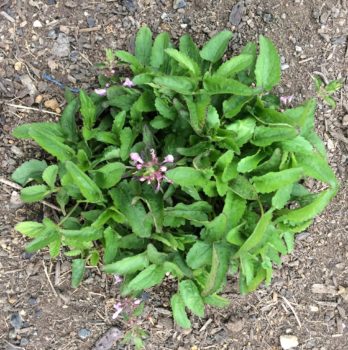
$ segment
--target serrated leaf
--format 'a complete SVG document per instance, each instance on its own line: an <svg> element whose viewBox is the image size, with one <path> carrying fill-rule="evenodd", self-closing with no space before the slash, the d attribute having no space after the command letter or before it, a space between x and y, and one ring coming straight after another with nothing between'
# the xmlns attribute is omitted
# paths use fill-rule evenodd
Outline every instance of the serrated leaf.
<svg viewBox="0 0 348 350"><path fill-rule="evenodd" d="M29 203L36 202L41 200L46 197L45 196L49 194L49 190L47 186L45 185L32 185L34 186L30 186L23 188L20 192L20 197L23 202Z"/></svg>
<svg viewBox="0 0 348 350"><path fill-rule="evenodd" d="M224 116L227 118L232 118L236 116L242 109L253 97L247 96L240 96L234 95L228 99L223 101L223 106Z"/></svg>
<svg viewBox="0 0 348 350"><path fill-rule="evenodd" d="M255 69L256 81L256 85L266 90L270 90L279 83L281 70L280 67L280 58L274 45L269 39L261 35L259 39L260 48L260 52L257 60Z"/></svg>
<svg viewBox="0 0 348 350"><path fill-rule="evenodd" d="M62 128L63 131L69 141L71 141L76 142L78 138L77 134L76 125L76 113L78 112L80 105L79 99L78 98L74 98L73 100L68 103L63 112L60 118L59 123Z"/></svg>
<svg viewBox="0 0 348 350"><path fill-rule="evenodd" d="M197 221L198 222L207 221L208 219L207 213L211 212L212 208L207 202L201 201L197 201L191 204L178 203L175 207L167 207L165 210L165 217L168 218L168 217L183 218L187 220Z"/></svg>
<svg viewBox="0 0 348 350"><path fill-rule="evenodd" d="M275 194L272 199L272 206L277 209L282 209L290 199L293 187L293 184L289 184L291 185L286 185L283 187L279 188Z"/></svg>
<svg viewBox="0 0 348 350"><path fill-rule="evenodd" d="M224 205L223 212L226 216L228 218L227 225L227 230L229 230L234 227L236 227L239 223L244 214L246 207L246 200L242 198L236 194L231 190L229 190L226 195Z"/></svg>
<svg viewBox="0 0 348 350"><path fill-rule="evenodd" d="M163 197L162 193L158 192L157 193L153 191L153 189L149 186L145 186L143 190L142 196L146 201L155 224L156 232L162 232L163 223L164 217L164 206Z"/></svg>
<svg viewBox="0 0 348 350"><path fill-rule="evenodd" d="M298 153L305 154L310 154L313 152L313 148L310 142L305 139L305 138L301 136L298 136L293 139L281 142L280 142L279 146L285 151Z"/></svg>
<svg viewBox="0 0 348 350"><path fill-rule="evenodd" d="M209 106L208 108L206 122L209 129L216 129L220 127L220 118L218 112L214 106L210 105Z"/></svg>
<svg viewBox="0 0 348 350"><path fill-rule="evenodd" d="M215 294L213 294L203 298L205 304L220 308L225 308L229 306L231 302L227 299Z"/></svg>
<svg viewBox="0 0 348 350"><path fill-rule="evenodd" d="M74 259L72 263L72 277L71 284L72 288L77 288L81 282L83 278L85 271L85 265L86 263L84 259Z"/></svg>
<svg viewBox="0 0 348 350"><path fill-rule="evenodd" d="M119 240L121 237L117 232L110 227L109 227L104 230L104 252L103 261L105 265L112 263L115 259L117 255L119 247Z"/></svg>
<svg viewBox="0 0 348 350"><path fill-rule="evenodd" d="M30 136L34 139L36 143L40 146L46 151L56 157L59 161L63 162L72 159L75 155L75 151L70 147L66 145L57 138L44 131L31 128L29 131Z"/></svg>
<svg viewBox="0 0 348 350"><path fill-rule="evenodd" d="M33 137L29 134L31 130L37 130L43 132L47 135L51 135L53 137L58 138L62 142L65 138L64 132L62 128L58 123L46 122L36 122L38 123L33 123L23 124L17 127L13 130L12 135L17 138L24 139L29 139Z"/></svg>
<svg viewBox="0 0 348 350"><path fill-rule="evenodd" d="M190 35L186 34L180 38L179 44L179 48L181 52L185 54L192 59L198 64L201 65L202 60L200 56L200 52Z"/></svg>
<svg viewBox="0 0 348 350"><path fill-rule="evenodd" d="M205 183L210 179L207 179L205 175L202 171L189 167L177 167L173 169L172 169L167 172L167 177L175 184L182 186L190 187L191 186L204 187Z"/></svg>
<svg viewBox="0 0 348 350"><path fill-rule="evenodd" d="M162 66L164 65L166 59L165 54L165 49L169 48L170 42L170 37L168 33L164 32L157 35L154 41L153 47L152 48L150 61L152 67L158 69Z"/></svg>
<svg viewBox="0 0 348 350"><path fill-rule="evenodd" d="M284 232L283 237L284 240L286 244L288 252L288 254L292 253L294 249L295 243L295 234L291 232Z"/></svg>
<svg viewBox="0 0 348 350"><path fill-rule="evenodd" d="M57 257L59 254L60 252L61 240L60 238L56 240L50 243L49 242L49 247L50 257L53 258Z"/></svg>
<svg viewBox="0 0 348 350"><path fill-rule="evenodd" d="M265 154L261 152L257 152L257 153L251 156L247 156L247 157L241 159L238 164L237 168L238 172L242 173L246 173L250 172L255 169L256 169L258 165L266 156Z"/></svg>
<svg viewBox="0 0 348 350"><path fill-rule="evenodd" d="M92 241L100 239L103 235L103 233L101 229L93 227L86 227L78 230L74 230L62 229L60 231L63 236L69 239L78 240L76 241L85 242Z"/></svg>
<svg viewBox="0 0 348 350"><path fill-rule="evenodd" d="M253 279L254 277L255 266L254 265L254 261L253 257L249 254L244 254L240 257L241 269L241 270L245 278L247 286L248 285L249 285Z"/></svg>
<svg viewBox="0 0 348 350"><path fill-rule="evenodd" d="M166 88L182 94L185 95L192 95L192 94L196 89L197 85L196 81L191 78L180 76L163 76L161 77L157 77L154 79L154 83L164 88Z"/></svg>
<svg viewBox="0 0 348 350"><path fill-rule="evenodd" d="M167 55L168 55L172 58L179 63L179 65L190 71L190 72L193 76L198 77L200 74L200 68L198 64L188 56L184 53L172 48L167 48L165 51Z"/></svg>
<svg viewBox="0 0 348 350"><path fill-rule="evenodd" d="M304 173L303 169L300 166L299 168L295 168L283 170L278 172L270 172L262 176L254 177L252 179L254 185L257 191L261 193L269 193L277 190L285 186L290 185L299 181L303 177Z"/></svg>
<svg viewBox="0 0 348 350"><path fill-rule="evenodd" d="M200 52L200 56L205 60L214 63L221 59L225 52L232 37L233 36L231 32L227 30L224 30L212 37L203 47Z"/></svg>
<svg viewBox="0 0 348 350"><path fill-rule="evenodd" d="M271 221L273 213L273 210L270 210L263 215L262 215L255 228L251 235L248 238L234 256L234 258L240 257L241 256L245 253L249 251L260 243Z"/></svg>
<svg viewBox="0 0 348 350"><path fill-rule="evenodd" d="M186 307L192 311L195 314L200 317L204 317L204 309L205 309L203 300L197 287L195 283L191 280L184 280L179 283L179 291L183 301Z"/></svg>
<svg viewBox="0 0 348 350"><path fill-rule="evenodd" d="M120 133L121 146L120 151L120 156L123 161L125 161L129 156L130 152L134 139L133 133L131 128L127 127L123 129L122 129Z"/></svg>
<svg viewBox="0 0 348 350"><path fill-rule="evenodd" d="M150 60L152 47L152 33L148 26L144 26L139 29L139 30L136 36L135 45L135 56L138 60L141 63L146 66L150 64Z"/></svg>
<svg viewBox="0 0 348 350"><path fill-rule="evenodd" d="M54 188L58 173L58 166L56 165L49 165L44 171L42 175L42 179L45 181L50 188Z"/></svg>
<svg viewBox="0 0 348 350"><path fill-rule="evenodd" d="M221 94L231 94L241 96L250 96L255 95L259 93L259 91L248 86L236 80L232 79L225 78L218 76L214 76L210 77L206 77L203 82L204 88L206 92L212 95Z"/></svg>
<svg viewBox="0 0 348 350"><path fill-rule="evenodd" d="M92 173L95 174L95 179L96 183L99 187L103 189L107 189L113 187L121 180L123 175L126 170L125 164L117 162L112 162L114 163L109 163L93 171Z"/></svg>
<svg viewBox="0 0 348 350"><path fill-rule="evenodd" d="M155 101L155 106L157 110L160 114L162 116L166 119L170 120L174 120L177 115L177 113L175 109L166 102L163 98L157 97Z"/></svg>
<svg viewBox="0 0 348 350"><path fill-rule="evenodd" d="M255 188L249 181L246 177L239 175L236 178L231 181L230 185L230 189L234 192L239 196L245 199L250 200L256 200L258 196Z"/></svg>
<svg viewBox="0 0 348 350"><path fill-rule="evenodd" d="M185 305L179 293L175 293L177 294L172 295L170 302L171 302L171 306L173 314L173 317L176 323L183 328L191 328L191 323L187 316L187 314L185 310Z"/></svg>
<svg viewBox="0 0 348 350"><path fill-rule="evenodd" d="M80 90L80 96L79 94L81 104L80 111L82 116L83 122L84 127L85 127L90 130L94 125L96 120L96 116L97 110L95 105L92 99L87 94L87 93L82 90Z"/></svg>
<svg viewBox="0 0 348 350"><path fill-rule="evenodd" d="M202 133L204 126L206 122L207 110L209 106L210 102L210 96L203 94L196 97L196 99L190 96L184 98L188 108L190 115L190 123L195 132L200 135Z"/></svg>
<svg viewBox="0 0 348 350"><path fill-rule="evenodd" d="M111 264L104 265L103 270L103 272L123 275L132 274L147 267L149 263L147 256L145 253L141 253L143 254L132 255L134 256L123 258L123 259Z"/></svg>
<svg viewBox="0 0 348 350"><path fill-rule="evenodd" d="M68 173L71 177L74 183L79 189L82 195L91 203L98 203L104 201L103 195L101 191L94 181L83 172L82 172L78 166L77 166L72 162L68 161L64 164Z"/></svg>
<svg viewBox="0 0 348 350"><path fill-rule="evenodd" d="M212 266L207 279L207 282L202 292L202 296L207 296L214 293L219 290L221 286L223 281L226 277L226 274L228 270L231 253L231 249L223 243L214 243L213 245L212 262Z"/></svg>
<svg viewBox="0 0 348 350"><path fill-rule="evenodd" d="M165 271L162 266L157 266L159 265L152 264L139 273L137 276L130 281L127 287L129 291L140 291L154 286L160 283L163 279L165 275Z"/></svg>
<svg viewBox="0 0 348 350"><path fill-rule="evenodd" d="M214 74L214 75L218 75L222 77L230 77L233 75L250 67L253 62L253 56L251 55L245 54L241 54L241 55L233 57L229 60L223 63Z"/></svg>
<svg viewBox="0 0 348 350"><path fill-rule="evenodd" d="M297 135L296 129L290 126L257 126L254 131L254 136L251 142L255 145L263 147L268 146L275 142L279 142L281 141L294 139Z"/></svg>
<svg viewBox="0 0 348 350"><path fill-rule="evenodd" d="M37 180L41 178L43 172L47 166L47 164L45 161L41 161L34 159L27 161L20 165L14 172L11 177L13 181L14 181L18 183L23 186L29 182L30 180L35 179Z"/></svg>
<svg viewBox="0 0 348 350"><path fill-rule="evenodd" d="M50 228L46 228L33 240L26 245L25 250L30 253L36 252L36 251L49 245L50 243L59 239L59 235L56 229L54 228L48 227Z"/></svg>
<svg viewBox="0 0 348 350"><path fill-rule="evenodd" d="M34 238L41 234L45 228L45 226L41 223L30 221L26 221L24 222L19 223L15 226L15 230L28 237Z"/></svg>
<svg viewBox="0 0 348 350"><path fill-rule="evenodd" d="M133 55L126 51L121 50L117 50L115 53L115 56L119 58L122 62L126 62L126 63L130 64L135 72L139 72L142 71L143 67L140 61Z"/></svg>
<svg viewBox="0 0 348 350"><path fill-rule="evenodd" d="M186 261L189 267L193 269L197 269L203 267L201 266L209 265L211 264L212 250L212 245L208 243L200 241L197 241L190 249L187 254L186 259Z"/></svg>

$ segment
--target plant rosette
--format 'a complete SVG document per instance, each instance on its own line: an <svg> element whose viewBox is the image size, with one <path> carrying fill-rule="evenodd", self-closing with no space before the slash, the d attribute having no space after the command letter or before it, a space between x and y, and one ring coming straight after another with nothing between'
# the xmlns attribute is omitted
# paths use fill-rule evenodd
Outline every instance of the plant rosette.
<svg viewBox="0 0 348 350"><path fill-rule="evenodd" d="M24 187L21 192L22 201L29 203L49 198L62 209L59 223L46 217L41 223L28 221L17 224L16 230L32 239L26 248L29 253L48 246L53 259L62 252L72 258L72 285L75 289L83 279L86 264L94 266L103 264L103 271L119 276L122 296L139 296L142 291L162 283L168 274L178 282L177 292L170 299L175 322L186 329L192 326L186 311L204 317L206 304L224 308L230 302L218 294L224 291L228 276L238 274L241 294L253 291L263 282L270 284L273 264L281 264L281 256L294 250L294 235L310 226L314 217L321 213L338 191L338 183L327 161L324 144L314 131L316 101L312 99L297 107L289 108L290 98L280 98L270 92L280 81L280 60L274 44L264 36L260 36L259 45L248 43L239 54L223 61L232 33L228 31L220 32L199 49L188 34L181 37L176 49L167 33L161 33L153 40L149 27L142 27L137 34L134 55L124 51L107 50L107 66L112 72L99 77L101 87L89 94L81 90L79 97L66 92L67 105L58 123L42 122L18 126L13 133L17 138L33 140L56 160L49 165L43 160L31 160L21 165L13 174L12 179ZM312 178L326 184L321 192L312 193L305 186L305 178ZM126 77L116 76L117 67L132 73Z"/></svg>

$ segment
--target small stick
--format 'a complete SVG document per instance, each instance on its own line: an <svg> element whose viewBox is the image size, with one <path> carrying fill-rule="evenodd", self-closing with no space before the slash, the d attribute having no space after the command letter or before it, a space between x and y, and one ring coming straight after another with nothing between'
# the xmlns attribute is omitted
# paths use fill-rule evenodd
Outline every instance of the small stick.
<svg viewBox="0 0 348 350"><path fill-rule="evenodd" d="M29 110L38 111L44 113L60 116L61 114L53 112L47 110L41 109L30 107L25 106L21 105L17 105L9 103L4 103L7 105L18 109Z"/></svg>
<svg viewBox="0 0 348 350"><path fill-rule="evenodd" d="M18 189L16 190L21 190L22 188L21 186L17 184L2 177L0 177L0 183L2 183L13 188ZM46 206L59 212L62 212L62 210L58 207L44 200L41 201L41 203Z"/></svg>
<svg viewBox="0 0 348 350"><path fill-rule="evenodd" d="M283 295L282 298L290 309L294 315L297 322L299 326L299 328L302 328L301 322L300 322L299 318L296 313L295 310L288 300L287 300Z"/></svg>
<svg viewBox="0 0 348 350"><path fill-rule="evenodd" d="M15 19L13 18L8 14L4 11L1 11L0 14L4 17L9 21L13 23L15 23Z"/></svg>
<svg viewBox="0 0 348 350"><path fill-rule="evenodd" d="M50 279L48 274L46 265L45 264L43 260L42 262L44 269L44 271L50 286L55 296L58 298L58 295Z"/></svg>
<svg viewBox="0 0 348 350"><path fill-rule="evenodd" d="M92 32L100 30L101 26L97 26L95 27L89 28L85 28L79 29L80 34L81 33Z"/></svg>
<svg viewBox="0 0 348 350"><path fill-rule="evenodd" d="M301 64L305 63L314 59L314 57L310 57L305 59L304 59L300 61L299 60L299 64Z"/></svg>

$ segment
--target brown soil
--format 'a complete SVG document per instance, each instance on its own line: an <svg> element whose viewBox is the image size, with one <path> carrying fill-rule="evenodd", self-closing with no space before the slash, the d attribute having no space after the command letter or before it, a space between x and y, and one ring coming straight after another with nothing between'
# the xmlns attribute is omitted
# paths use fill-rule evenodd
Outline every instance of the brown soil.
<svg viewBox="0 0 348 350"><path fill-rule="evenodd" d="M318 70L328 79L343 78L347 84L348 62L347 40L348 30L348 2L344 0L245 0L246 10L239 26L233 27L229 22L229 15L236 0L191 0L184 9L174 10L172 1L158 0L139 0L136 12L129 12L120 0L93 1L1 0L0 5L0 152L1 175L9 179L14 168L25 160L34 157L41 158L41 153L34 144L16 141L10 134L14 126L27 122L57 118L56 115L10 107L8 103L41 109L45 100L56 99L63 106L63 90L41 78L44 71L66 84L87 89L96 86L95 73L92 64L102 60L105 47L131 49L135 33L141 24L148 24L154 32L169 31L175 39L187 31L201 44L219 30L230 27L235 33L230 52L237 51L247 40L255 40L259 34L265 34L274 40L288 68L283 71L282 83L278 90L283 95L294 95L297 104L314 94L311 74ZM333 202L308 231L299 235L294 253L284 258L282 267L277 268L271 285L247 296L239 296L236 280L231 280L225 294L232 302L228 310L209 309L205 320L192 317L193 331L184 332L173 326L168 306L169 284L150 291L150 298L140 325L149 332L145 349L280 349L280 335L290 334L298 337L299 349L323 350L348 349L348 238L347 168L348 150L347 127L342 118L348 113L348 85L336 95L337 109L331 110L319 102L317 117L317 130L326 143L330 162L341 182L341 190ZM113 325L125 330L126 323L112 321L112 307L117 291L111 280L95 268L89 269L86 279L78 290L70 289L70 262L63 256L52 262L45 251L31 256L23 252L25 239L13 230L14 223L28 218L40 220L48 209L40 205L18 207L10 200L14 188L1 184L0 195L0 349L59 350L91 349L96 340ZM68 56L58 57L54 47L58 33L63 33L68 39ZM15 333L12 326L18 312L22 321L21 328ZM83 341L78 334L83 327L92 333ZM43 102L34 103L37 95L42 95ZM113 349L128 348L118 344Z"/></svg>

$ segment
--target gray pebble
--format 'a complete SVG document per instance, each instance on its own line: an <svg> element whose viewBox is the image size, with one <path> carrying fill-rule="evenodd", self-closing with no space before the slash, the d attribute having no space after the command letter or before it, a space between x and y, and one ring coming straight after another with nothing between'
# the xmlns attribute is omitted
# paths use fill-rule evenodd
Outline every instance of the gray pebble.
<svg viewBox="0 0 348 350"><path fill-rule="evenodd" d="M74 1L69 0L65 1L65 6L69 8L73 8L77 7L77 3Z"/></svg>
<svg viewBox="0 0 348 350"><path fill-rule="evenodd" d="M53 5L56 4L56 0L47 0L47 4L49 5Z"/></svg>
<svg viewBox="0 0 348 350"><path fill-rule="evenodd" d="M69 56L69 57L72 62L77 62L79 56L79 52L76 50L72 50Z"/></svg>
<svg viewBox="0 0 348 350"><path fill-rule="evenodd" d="M271 13L267 12L263 12L262 17L264 21L264 22L269 23L273 21L273 15Z"/></svg>
<svg viewBox="0 0 348 350"><path fill-rule="evenodd" d="M135 12L137 8L138 7L137 2L136 0L123 0L123 6L125 6L128 11L131 12Z"/></svg>
<svg viewBox="0 0 348 350"><path fill-rule="evenodd" d="M83 340L87 338L91 335L91 331L89 329L83 328L79 330L78 335L80 338L81 339Z"/></svg>
<svg viewBox="0 0 348 350"><path fill-rule="evenodd" d="M36 298L32 296L28 299L29 304L32 305L36 305L37 303L37 298Z"/></svg>
<svg viewBox="0 0 348 350"><path fill-rule="evenodd" d="M70 45L69 38L63 33L59 33L58 37L56 41L53 46L52 50L52 54L58 57L64 57L69 56L70 52Z"/></svg>
<svg viewBox="0 0 348 350"><path fill-rule="evenodd" d="M95 27L96 25L96 21L92 16L88 16L87 19L87 24L89 28Z"/></svg>
<svg viewBox="0 0 348 350"><path fill-rule="evenodd" d="M238 26L240 23L243 15L245 11L244 2L245 1L239 1L238 3L234 5L231 11L229 18L229 22L233 25Z"/></svg>
<svg viewBox="0 0 348 350"><path fill-rule="evenodd" d="M23 321L19 313L15 313L13 314L12 314L10 319L10 323L14 328L15 330L19 330L22 326L23 325Z"/></svg>
<svg viewBox="0 0 348 350"><path fill-rule="evenodd" d="M22 338L20 342L20 346L22 346L22 347L27 345L29 342L30 341L26 338Z"/></svg>
<svg viewBox="0 0 348 350"><path fill-rule="evenodd" d="M57 37L57 33L55 29L52 29L48 32L47 36L52 39L56 39Z"/></svg>
<svg viewBox="0 0 348 350"><path fill-rule="evenodd" d="M15 154L16 156L20 157L20 158L24 156L24 154L22 150L16 146L14 145L12 145L11 148L11 152Z"/></svg>
<svg viewBox="0 0 348 350"><path fill-rule="evenodd" d="M173 7L175 10L184 8L188 5L187 4L185 0L174 0L173 5Z"/></svg>

